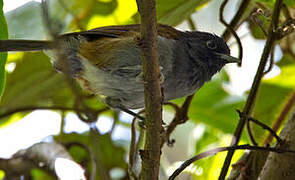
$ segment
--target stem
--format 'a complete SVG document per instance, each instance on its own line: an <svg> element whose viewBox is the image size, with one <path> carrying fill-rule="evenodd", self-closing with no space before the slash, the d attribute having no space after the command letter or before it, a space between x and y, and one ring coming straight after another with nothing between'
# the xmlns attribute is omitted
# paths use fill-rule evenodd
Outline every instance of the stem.
<svg viewBox="0 0 295 180"><path fill-rule="evenodd" d="M280 11L280 8L282 4L282 0L277 0L273 11L272 21L268 31L268 35L264 49L261 57L259 66L252 85L250 92L243 110L243 114L245 114L245 116L242 116L240 119L236 129L234 133L234 136L232 140L231 145L236 146L238 143L241 137L243 129L247 120L246 116L247 117L250 116L251 113L254 106L255 100L260 83L264 73L263 74L267 61L267 60L273 45L276 39L276 34L275 30L277 29ZM222 180L226 178L225 177L228 171L233 155L235 151L234 150L230 150L227 154L221 173L218 180Z"/></svg>
<svg viewBox="0 0 295 180"><path fill-rule="evenodd" d="M239 22L247 8L250 3L250 0L243 0L237 12L234 17L231 21L229 25L231 27L235 30L236 29ZM226 41L229 40L231 33L230 29L227 26L227 29L225 31L222 36Z"/></svg>
<svg viewBox="0 0 295 180"><path fill-rule="evenodd" d="M156 180L158 179L159 169L161 150L161 140L163 136L162 117L162 97L161 88L159 80L160 75L157 36L156 11L156 5L155 0L137 0L138 10L141 16L141 36L139 40L139 44L141 49L142 58L142 62L144 85L145 106L146 114L146 137L145 148L140 153L142 160L142 170L140 175L140 179L147 180L151 179Z"/></svg>

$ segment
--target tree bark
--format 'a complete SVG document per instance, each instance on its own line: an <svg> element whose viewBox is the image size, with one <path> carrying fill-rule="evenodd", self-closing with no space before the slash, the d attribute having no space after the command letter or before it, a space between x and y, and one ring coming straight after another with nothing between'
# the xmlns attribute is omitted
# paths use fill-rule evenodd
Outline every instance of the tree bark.
<svg viewBox="0 0 295 180"><path fill-rule="evenodd" d="M155 0L137 0L138 8L139 12L141 16L141 36L139 42L141 47L143 71L144 89L145 100L146 118L145 122L146 124L146 138L145 149L140 153L142 160L142 170L140 175L140 179L147 180L158 180L159 169L161 150L161 145L163 129L162 126L162 97L161 88L159 80L160 74L158 57L159 57L158 53L157 32L156 13Z"/></svg>
<svg viewBox="0 0 295 180"><path fill-rule="evenodd" d="M295 178L295 158L294 154L290 154L286 153L282 154L276 153L270 153L262 170L258 179L261 180L281 180L279 179L288 180L294 180ZM280 136L284 142L285 143L281 145L279 144L275 147L279 148L293 150L295 149L295 135L294 137L295 131L295 106L289 119L281 133Z"/></svg>

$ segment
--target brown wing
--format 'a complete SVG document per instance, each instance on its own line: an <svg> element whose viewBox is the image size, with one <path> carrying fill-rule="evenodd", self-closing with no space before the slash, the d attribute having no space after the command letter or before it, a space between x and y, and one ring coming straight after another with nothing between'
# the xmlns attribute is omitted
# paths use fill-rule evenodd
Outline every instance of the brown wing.
<svg viewBox="0 0 295 180"><path fill-rule="evenodd" d="M115 66L120 66L120 62L118 62L118 58L114 56L115 52L122 49L122 48L126 47L136 43L136 39L140 34L140 25L134 24L135 25L113 26L102 27L86 31L71 33L63 35L66 36L72 36L79 35L85 37L87 41L82 43L81 44L79 50L79 54L86 58L93 64L99 68L111 68ZM167 38L174 39L178 39L179 35L181 32L169 26L158 24L158 35ZM130 62L131 65L136 63Z"/></svg>
<svg viewBox="0 0 295 180"><path fill-rule="evenodd" d="M109 26L101 27L85 31L70 33L64 35L62 36L80 35L88 37L89 37L90 41L92 37L94 39L106 37L115 38L130 36L132 36L140 32L140 25L138 24L133 24L131 25L113 26ZM158 35L159 35L166 38L174 39L178 39L180 35L182 32L177 30L174 28L170 26L161 24L158 24Z"/></svg>

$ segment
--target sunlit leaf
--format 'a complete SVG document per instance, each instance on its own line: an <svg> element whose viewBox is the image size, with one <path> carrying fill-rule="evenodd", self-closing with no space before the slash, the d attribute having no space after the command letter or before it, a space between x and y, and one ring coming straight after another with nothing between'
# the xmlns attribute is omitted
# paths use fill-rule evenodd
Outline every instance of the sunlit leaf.
<svg viewBox="0 0 295 180"><path fill-rule="evenodd" d="M295 65L295 60L294 62L293 56L287 53L284 53L284 54L281 60L275 64L278 65L280 67L292 65Z"/></svg>
<svg viewBox="0 0 295 180"><path fill-rule="evenodd" d="M264 82L271 84L277 85L283 87L290 88L294 88L295 86L295 64L290 64L292 65L284 66L281 69L281 74L279 76L273 77L275 78L265 80Z"/></svg>
<svg viewBox="0 0 295 180"><path fill-rule="evenodd" d="M259 90L254 111L254 117L260 121L266 124L271 125L272 123L278 115L287 99L295 86L295 65L293 64L288 66L283 66L281 69L281 74L271 79L264 80ZM253 125L254 127L255 138L258 140L262 140L262 139L267 132L261 128Z"/></svg>
<svg viewBox="0 0 295 180"><path fill-rule="evenodd" d="M117 6L112 14L103 15L98 13L91 18L87 27L87 29L90 29L102 26L112 25L125 24L130 21L130 18L137 12L137 8L136 1L132 0L118 0L117 2Z"/></svg>

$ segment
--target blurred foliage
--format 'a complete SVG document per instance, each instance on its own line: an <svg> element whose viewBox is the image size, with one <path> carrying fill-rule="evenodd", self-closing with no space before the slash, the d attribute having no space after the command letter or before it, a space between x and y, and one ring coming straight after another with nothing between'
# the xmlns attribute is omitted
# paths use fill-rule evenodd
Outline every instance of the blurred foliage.
<svg viewBox="0 0 295 180"><path fill-rule="evenodd" d="M5 66L7 57L7 53L0 53L0 101L4 90L5 82ZM8 31L6 22L3 11L3 0L0 0L0 39L7 39L8 37Z"/></svg>
<svg viewBox="0 0 295 180"><path fill-rule="evenodd" d="M67 134L62 134L53 138L58 142L63 144L68 147L72 147L68 150L75 160L87 170L87 172L91 172L92 165L93 161L90 156L93 156L96 162L96 180L103 179L102 174L110 171L114 168L120 168L127 172L127 164L124 159L125 153L125 149L114 144L116 142L111 140L111 134L107 133L103 135L99 133L96 129L90 129L90 131L82 134L73 133Z"/></svg>
<svg viewBox="0 0 295 180"><path fill-rule="evenodd" d="M29 107L55 107L76 108L77 103L94 109L99 109L106 107L94 97L90 96L85 99L74 95L77 90L82 97L87 96L86 92L81 91L78 85L70 83L63 75L54 71L48 57L43 52L28 52L24 53L13 53L9 54L6 68L11 65L12 70L6 71L7 75L6 86L0 105L0 127L8 126L22 118L31 111L17 111L18 108ZM196 154L217 146L229 145L230 137L226 134L233 133L239 119L236 109L242 109L246 99L247 93L241 96L236 96L229 93L224 87L229 81L226 72L223 71L200 89L192 102L189 112L189 117L194 124L204 126L204 131L200 132L197 137L193 137L194 144L190 155ZM136 23L140 22L135 0L50 0L49 8L51 20L54 24L53 30L58 33L95 28L101 26ZM113 139L110 133L102 134L92 127L90 130L81 134L75 133L62 133L54 137L54 140L63 144L67 147L74 160L84 167L88 176L92 170L92 156L97 161L96 172L97 179L102 179L102 173L109 173L115 168L122 169L125 173L124 179L127 173L127 164L126 159L128 142L119 142ZM253 113L253 117L269 125L274 122L290 94L295 88L295 67L294 54L295 40L294 33L288 38L282 39L279 44L283 52L283 58L276 63L281 72L278 76L268 79L264 79L260 87ZM43 26L40 4L32 1L23 6L5 14L9 28L9 38L42 39L49 39L47 28ZM206 5L211 0L174 0L157 0L157 13L159 22L175 26L181 23ZM258 39L266 39L262 29L267 29L270 18L269 13L274 4L275 0L254 0L250 5L243 17L248 22L248 26L252 36ZM198 179L216 179L226 153L221 154L195 163L195 170L188 172ZM258 142L262 142L267 132L253 124L253 131ZM31 173L33 179L53 179L40 169L34 169ZM0 11L0 38L6 38L8 35L5 31L5 20ZM2 91L5 69L0 65L0 94ZM295 7L295 0L284 0L285 4L289 7ZM256 14L254 20L249 16L259 8L264 12ZM250 143L245 132L241 140L245 143ZM6 54L0 54L0 63L5 62ZM130 123L119 119L117 126ZM16 111L13 115L2 117L4 113ZM282 14L279 22L284 23L285 18ZM178 104L182 103L183 99L173 101ZM234 159L238 159L241 153L237 153ZM290 14L294 13L294 9L289 8ZM170 108L165 108L168 112L172 112ZM0 7L2 7L2 0L0 0ZM196 172L201 168L202 172Z"/></svg>

